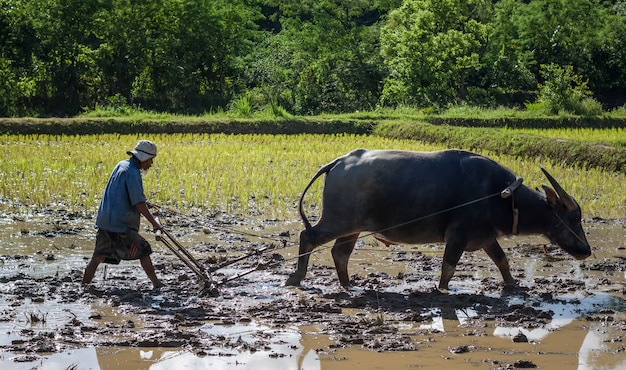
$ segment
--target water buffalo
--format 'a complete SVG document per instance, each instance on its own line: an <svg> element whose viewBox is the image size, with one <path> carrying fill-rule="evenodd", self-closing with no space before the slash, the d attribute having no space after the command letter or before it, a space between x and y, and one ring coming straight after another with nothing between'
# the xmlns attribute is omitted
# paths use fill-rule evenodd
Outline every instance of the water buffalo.
<svg viewBox="0 0 626 370"><path fill-rule="evenodd" d="M286 285L299 285L306 274L310 253L316 247L334 240L332 254L340 283L344 286L350 285L347 269L348 261L360 233L367 231L385 243L416 244L439 242L446 242L439 288L445 291L463 252L483 249L498 267L506 285L514 285L515 281L510 272L508 260L497 240L499 236L514 234L542 234L578 260L590 256L591 250L581 225L581 210L576 201L566 193L553 177L542 168L553 188L543 185L543 193L520 184L520 180L510 170L481 155L466 151L450 150L423 152L357 149L323 166L313 177L304 190L300 200L299 211L305 227L300 236L299 255L296 271L289 276ZM304 213L302 203L307 190L321 174L326 174L321 216L316 225L312 226Z"/></svg>

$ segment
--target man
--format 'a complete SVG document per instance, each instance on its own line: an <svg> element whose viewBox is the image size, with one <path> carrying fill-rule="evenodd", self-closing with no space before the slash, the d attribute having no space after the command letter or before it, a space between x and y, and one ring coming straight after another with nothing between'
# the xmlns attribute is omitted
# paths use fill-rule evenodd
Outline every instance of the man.
<svg viewBox="0 0 626 370"><path fill-rule="evenodd" d="M152 165L157 153L157 147L153 142L146 140L140 140L132 151L127 152L131 157L118 163L112 172L107 183L98 211L96 222L97 232L95 249L92 258L86 268L82 281L83 287L91 282L98 266L102 263L118 264L122 260L134 260L139 259L140 263L153 285L155 289L163 286L157 277L150 256L152 250L149 244L138 232L140 224L140 214L144 216L152 225L155 232L161 229L161 225L153 216L150 211L144 194L142 177Z"/></svg>

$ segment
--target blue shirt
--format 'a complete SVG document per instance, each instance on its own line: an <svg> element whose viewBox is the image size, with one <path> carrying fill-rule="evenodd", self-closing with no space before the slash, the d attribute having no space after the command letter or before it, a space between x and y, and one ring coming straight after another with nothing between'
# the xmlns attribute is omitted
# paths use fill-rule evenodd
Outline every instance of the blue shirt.
<svg viewBox="0 0 626 370"><path fill-rule="evenodd" d="M134 159L130 158L119 162L112 172L107 183L102 200L99 206L96 222L97 227L110 232L126 232L130 229L138 230L140 223L140 214L136 208L136 204L147 201L144 193L142 179L139 167Z"/></svg>

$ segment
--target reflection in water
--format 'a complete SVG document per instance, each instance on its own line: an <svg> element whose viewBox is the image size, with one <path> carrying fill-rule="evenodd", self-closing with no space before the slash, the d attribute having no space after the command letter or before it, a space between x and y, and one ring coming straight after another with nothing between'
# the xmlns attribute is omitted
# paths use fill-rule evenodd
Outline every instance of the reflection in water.
<svg viewBox="0 0 626 370"><path fill-rule="evenodd" d="M223 370L235 368L240 369L283 369L287 370L312 369L319 369L320 365L317 355L310 347L300 345L301 336L297 328L278 330L252 323L247 325L239 325L223 326L207 325L202 329L213 334L218 333L245 347L244 343L258 345L259 341L266 342L261 349L255 351L220 348L214 348L205 353L194 353L184 350L170 350L162 348L126 349L117 349L105 348L96 350L101 370L139 369L163 370L180 369L202 369ZM272 338L266 340L258 338Z"/></svg>
<svg viewBox="0 0 626 370"><path fill-rule="evenodd" d="M579 351L579 370L586 369L626 369L626 356L622 355L618 355L604 351L606 347L606 339L601 335L599 330L589 330L586 335Z"/></svg>
<svg viewBox="0 0 626 370"><path fill-rule="evenodd" d="M216 348L207 353L195 354L185 350L174 350L163 348L131 348L125 347L87 348L67 351L62 353L34 356L38 360L22 362L15 361L26 356L18 354L0 354L0 369L24 370L37 369L51 370L84 369L119 370L144 370L202 369L223 370L235 368L240 369L274 369L295 370L306 369L311 370L320 369L320 361L313 347L300 345L301 334L295 329L277 332L266 327L259 326L252 330L248 331L233 339L252 343L256 334L260 333L271 334L272 340L263 349L255 352ZM223 332L235 333L243 328L239 326L232 326Z"/></svg>
<svg viewBox="0 0 626 370"><path fill-rule="evenodd" d="M12 360L23 355L3 354L0 358L0 368L23 370L38 368L48 370L65 370L73 367L77 369L130 370L210 369L214 370L239 369L282 369L287 370L314 369L343 369L347 365L364 369L385 368L385 362L399 368L420 366L427 368L441 362L441 355L451 355L431 346L425 346L418 352L381 354L371 351L363 351L356 348L339 349L330 354L318 356L316 349L327 346L332 342L328 337L311 332L301 334L297 328L278 331L254 324L243 326L237 325L220 328L225 335L234 335L233 340L251 343L257 340L259 334L272 339L263 349L255 352L216 348L207 353L192 353L187 351L161 348L87 348L67 351L62 353L38 356L39 360L22 363ZM520 330L536 343L518 350L543 353L542 367L550 369L550 364L563 368L575 368L579 370L598 369L618 369L626 367L626 359L606 351L606 337L597 325L586 331L579 328L585 322L569 319L555 319L550 325L552 329L548 330L544 328L530 331L518 328L495 328L494 337L488 338L479 347L484 347L487 342L491 344L495 352L506 351L515 351L515 347L507 337ZM464 321L465 310L457 322L434 316L431 325L422 325L422 328L455 332ZM477 367L468 362L454 363L453 357L446 360L457 369ZM563 357L578 354L577 365L561 362ZM491 352L480 353L478 348L472 356L498 357ZM454 345L455 339L440 337L439 341L448 345ZM315 328L299 328L311 331ZM549 355L556 355L550 360Z"/></svg>
<svg viewBox="0 0 626 370"><path fill-rule="evenodd" d="M588 312L596 310L599 307L608 306L612 301L612 297L605 295L597 295L588 297L570 298L576 300L577 305L568 304L564 297L556 297L564 300L563 302L551 303L541 302L533 306L533 308L553 312L552 320L547 325L537 328L529 330L524 328L510 327L496 327L493 334L496 336L512 338L521 331L529 340L536 341L540 341L549 334L572 323L576 318L580 317L580 312ZM523 302L512 301L511 304L518 304Z"/></svg>
<svg viewBox="0 0 626 370"><path fill-rule="evenodd" d="M94 347L72 350L60 353L45 355L34 355L38 360L23 362L19 360L25 358L25 355L17 354L2 354L0 357L0 369L23 370L41 369L46 370L65 370L74 368L77 369L99 369L101 368L98 362L97 350ZM117 370L125 369L118 364Z"/></svg>
<svg viewBox="0 0 626 370"><path fill-rule="evenodd" d="M164 348L87 348L46 355L36 355L37 361L15 362L14 360L25 355L4 353L0 357L0 368L23 370L36 368L55 370L65 370L74 366L78 369L108 369L115 370L138 369L233 369L340 369L347 365L353 366L357 360L361 369L372 369L384 365L385 359L398 366L426 366L440 364L442 355L451 356L442 349L468 341L459 340L462 335L462 327L467 327L478 314L471 309L455 309L456 319L443 318L441 310L435 309L430 311L431 322L416 325L421 329L454 335L436 337L439 346L421 346L419 352L378 354L372 351L364 351L358 348L335 349L332 353L318 355L317 348L328 348L333 341L326 335L319 335L314 327L294 327L277 329L254 323L223 326L206 323L200 330L230 338L233 343L241 343L241 350L229 348L214 348L206 353L193 353L180 349L175 350ZM477 346L473 353L474 358L497 358L494 354L515 351L529 351L538 355L544 369L567 359L578 358L572 363L561 363L560 368L576 368L580 370L626 368L626 359L614 353L619 347L619 343L611 343L610 338L620 338L619 334L600 323L583 321L579 318L581 306L590 310L599 306L609 307L623 311L623 301L616 301L615 297L598 295L580 299L580 306L563 303L546 304L538 308L554 312L553 318L548 325L533 329L493 325L493 335L472 340ZM511 338L520 332L525 334L530 343L512 343ZM455 368L470 368L469 363L454 363ZM409 325L404 325L401 329L409 332L415 330ZM258 349L250 352L244 344L249 344ZM424 340L416 336L416 341Z"/></svg>
<svg viewBox="0 0 626 370"><path fill-rule="evenodd" d="M252 354L248 352L243 352L229 356L224 355L218 356L199 356L183 351L177 352L168 352L162 353L155 363L150 368L151 370L192 369L226 370L235 368L240 369L283 369L287 370L312 369L319 369L320 364L315 353L311 352L303 358L301 364L297 361L302 358L297 352L292 355L280 358L270 358L265 350Z"/></svg>
<svg viewBox="0 0 626 370"><path fill-rule="evenodd" d="M586 320L585 316L605 307L617 313L606 315L617 321L626 322L623 288L605 293L597 291L533 302L513 297L505 298L509 304L530 305L535 309L554 313L548 325L533 328L507 327L491 320L474 325L480 314L471 307L434 307L421 314L431 319L427 322L395 324L400 330L409 333L417 344L418 352L379 353L356 346L349 348L334 348L335 341L327 333L319 334L320 328L302 327L274 328L255 323L224 326L207 324L199 329L214 335L222 335L235 343L243 343L227 348L214 348L206 353L191 352L180 348L140 348L118 347L75 349L53 354L36 353L22 354L3 351L14 341L19 341L21 329L39 330L25 323L22 314L32 311L45 312L47 320L45 331L60 327L73 318L90 324L90 315L95 312L102 314L108 324L120 325L131 318L139 331L145 326L141 316L121 312L104 301L92 303L91 307L76 303L60 302L50 295L40 304L28 297L18 300L10 294L13 282L0 283L0 313L16 312L19 318L0 322L0 369L112 369L116 370L197 368L202 369L334 369L357 368L361 369L423 367L487 368L498 367L483 363L485 359L498 359L502 365L512 363L511 358L529 358L543 368L610 369L626 368L626 360L623 355L623 332L619 325L608 325L604 322ZM30 234L23 235L18 227L6 227L11 221L0 222L0 249L4 255L25 255L30 269L24 272L20 262L0 265L0 279L22 273L34 277L43 277L83 269L84 257L93 247L91 237L64 236L48 239ZM612 287L625 285L626 273L620 270L609 276L606 271L581 270L579 263L568 259L554 263L548 274L580 280L594 281L587 286L597 286L600 279L610 278ZM604 230L591 228L589 238L596 247L596 259L614 258L613 251L624 241L624 228L614 228L611 235ZM524 281L529 282L546 276L545 263L527 258L523 264L519 258L514 262L523 269ZM480 279L491 274L488 268L483 271L473 271L473 283L459 283L450 294L480 294ZM383 269L378 263L381 256L361 251L353 260L355 271L361 259L373 271ZM469 354L451 354L448 348L468 344L475 346ZM63 257L55 262L47 262L36 252L50 250ZM511 338L521 331L531 343L513 343ZM405 272L405 264L385 265L391 275L398 275L391 270L394 266ZM413 290L426 290L415 282L411 282ZM14 361L31 355L34 360L24 362ZM73 246L69 251L59 251L59 246ZM253 344L257 351L250 351L244 343ZM480 333L472 338L466 334L473 331ZM155 306L160 304L159 297L154 297ZM399 295L407 287L398 287ZM275 295L268 294L267 300L274 299Z"/></svg>

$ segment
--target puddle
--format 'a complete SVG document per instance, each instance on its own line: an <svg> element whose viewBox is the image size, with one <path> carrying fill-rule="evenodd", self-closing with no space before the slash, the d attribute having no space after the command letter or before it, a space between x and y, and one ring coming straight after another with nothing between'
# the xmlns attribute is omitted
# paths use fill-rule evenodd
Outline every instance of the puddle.
<svg viewBox="0 0 626 370"><path fill-rule="evenodd" d="M168 225L178 240L207 267L266 248L269 252L248 258L212 274L216 282L254 269L259 260L268 266L222 285L219 298L202 295L198 278L161 244L153 243L155 267L167 286L156 292L137 263L126 261L117 266L100 267L90 289L83 290L79 282L93 247L95 232L88 217L53 212L24 216L0 215L0 333L0 369L171 369L175 368L258 369L432 368L487 369L524 367L594 369L626 368L626 243L624 222L595 220L584 225L595 254L586 261L576 261L541 238L514 237L501 240L520 288L503 291L500 273L483 252L464 253L447 295L434 290L438 281L443 245L395 246L388 248L368 237L359 241L348 268L355 287L349 290L340 289L328 248L312 255L308 274L301 289L281 286L294 267L300 223L274 220L212 220L213 226L201 220L170 218Z"/></svg>

